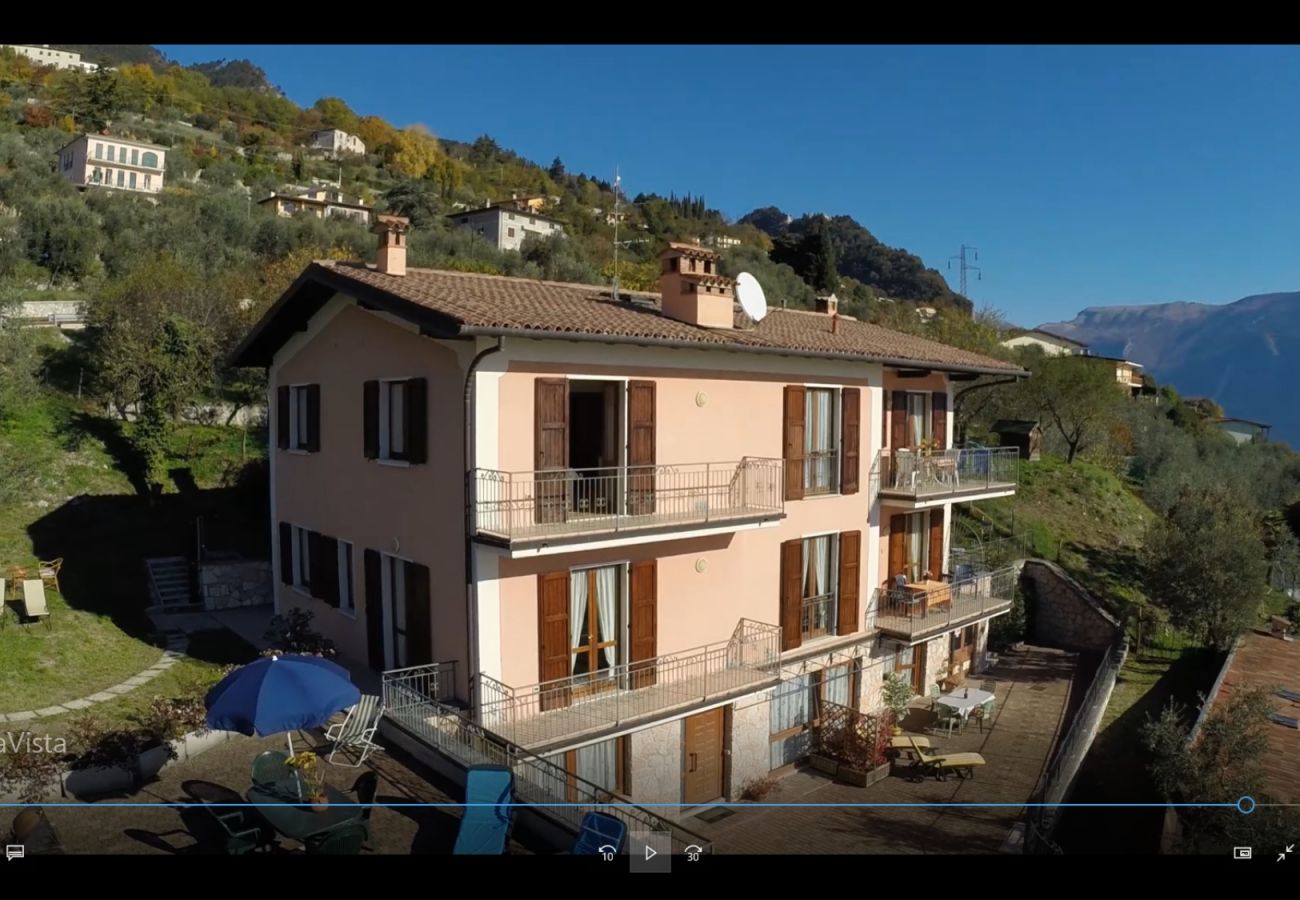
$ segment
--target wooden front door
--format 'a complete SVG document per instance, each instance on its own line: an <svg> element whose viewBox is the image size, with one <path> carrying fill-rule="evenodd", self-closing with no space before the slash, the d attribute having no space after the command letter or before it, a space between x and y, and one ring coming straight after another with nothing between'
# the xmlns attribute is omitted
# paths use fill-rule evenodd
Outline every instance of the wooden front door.
<svg viewBox="0 0 1300 900"><path fill-rule="evenodd" d="M698 805L716 800L723 795L724 707L719 708L684 719L685 734L684 785L684 802L688 805Z"/></svg>

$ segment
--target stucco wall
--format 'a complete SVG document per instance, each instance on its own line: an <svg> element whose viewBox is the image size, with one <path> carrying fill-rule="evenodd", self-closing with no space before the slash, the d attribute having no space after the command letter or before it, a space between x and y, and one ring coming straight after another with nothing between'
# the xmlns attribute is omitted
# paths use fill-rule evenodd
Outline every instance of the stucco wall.
<svg viewBox="0 0 1300 900"><path fill-rule="evenodd" d="M276 492L274 499L276 519L352 542L356 619L278 581L276 587L282 609L295 605L314 610L317 629L335 641L346 664L367 668L366 605L363 552L367 547L429 566L434 660L461 660L457 675L465 681L467 646L463 568L464 514L462 464L463 368L454 349L350 304L345 306L303 342L289 345L278 355L271 381L269 421L276 422L276 385L315 383L321 386L321 451L311 454L273 449ZM366 460L363 445L363 383L369 379L424 377L428 379L428 463L408 466Z"/></svg>
<svg viewBox="0 0 1300 900"><path fill-rule="evenodd" d="M1054 563L1032 558L1023 564L1021 576L1031 589L1032 605L1030 616L1035 641L1071 650L1105 651L1111 647L1122 633L1121 624L1093 598L1086 590Z"/></svg>
<svg viewBox="0 0 1300 900"><path fill-rule="evenodd" d="M630 788L632 798L639 803L680 804L682 797L683 724L680 719L631 733L630 738L631 745ZM668 818L680 814L679 806L655 807L656 812Z"/></svg>

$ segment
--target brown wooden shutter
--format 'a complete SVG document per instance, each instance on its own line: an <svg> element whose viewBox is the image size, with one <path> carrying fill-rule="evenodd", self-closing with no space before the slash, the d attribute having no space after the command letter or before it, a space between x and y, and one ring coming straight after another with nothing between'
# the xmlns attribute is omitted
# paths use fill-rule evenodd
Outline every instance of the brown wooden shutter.
<svg viewBox="0 0 1300 900"><path fill-rule="evenodd" d="M318 452L321 446L320 435L320 384L308 385L306 393L307 401L307 422L308 432L305 443L305 449L311 452Z"/></svg>
<svg viewBox="0 0 1300 900"><path fill-rule="evenodd" d="M798 649L802 641L802 566L803 540L795 539L781 543L780 602L780 622L782 629L782 650Z"/></svg>
<svg viewBox="0 0 1300 900"><path fill-rule="evenodd" d="M860 630L859 613L860 582L861 574L861 531L852 531L839 534L838 612L837 634L843 635L853 634Z"/></svg>
<svg viewBox="0 0 1300 900"><path fill-rule="evenodd" d="M363 443L365 459L377 459L379 455L379 382L374 380L364 382L363 389Z"/></svg>
<svg viewBox="0 0 1300 900"><path fill-rule="evenodd" d="M628 382L628 452L629 482L628 508L631 515L645 515L655 512L655 473L653 468L656 462L656 386L654 381L634 380Z"/></svg>
<svg viewBox="0 0 1300 900"><path fill-rule="evenodd" d="M943 573L944 563L943 543L944 529L944 509L935 507L930 513L929 561L928 568L934 578L939 579Z"/></svg>
<svg viewBox="0 0 1300 900"><path fill-rule="evenodd" d="M427 463L428 405L427 378L414 378L406 381L405 407L403 411L407 449L406 460L413 464Z"/></svg>
<svg viewBox="0 0 1300 900"><path fill-rule="evenodd" d="M547 476L537 475L535 518L540 524L565 521L567 509L568 425L569 401L567 379L537 378L535 382L535 470L541 473L551 469L555 474Z"/></svg>
<svg viewBox="0 0 1300 900"><path fill-rule="evenodd" d="M320 536L319 542L320 554L320 584L313 576L313 594L335 608L340 605L338 550L339 543L337 539L329 536Z"/></svg>
<svg viewBox="0 0 1300 900"><path fill-rule="evenodd" d="M406 666L427 665L433 663L432 640L431 597L430 569L424 565L407 561L404 566L406 617Z"/></svg>
<svg viewBox="0 0 1300 900"><path fill-rule="evenodd" d="M861 405L860 388L845 388L842 392L841 441L842 446L840 484L840 494L852 494L858 492L860 479L860 411Z"/></svg>
<svg viewBox="0 0 1300 900"><path fill-rule="evenodd" d="M385 667L383 620L382 575L380 553L372 549L364 549L364 576L367 642L369 665L372 670L383 671Z"/></svg>
<svg viewBox="0 0 1300 900"><path fill-rule="evenodd" d="M947 447L947 426L948 416L946 392L932 392L932 439L935 443L936 449L943 449Z"/></svg>
<svg viewBox="0 0 1300 900"><path fill-rule="evenodd" d="M805 390L803 386L791 385L785 387L784 400L784 441L785 481L785 500L798 500L804 497L805 421Z"/></svg>
<svg viewBox="0 0 1300 900"><path fill-rule="evenodd" d="M893 587L893 581L897 574L906 574L907 558L906 550L907 530L907 517L901 514L891 516L890 523L888 557L888 573L889 587Z"/></svg>
<svg viewBox="0 0 1300 900"><path fill-rule="evenodd" d="M308 555L308 590L311 596L318 599L324 599L325 576L323 569L324 555L322 535L314 530L307 533Z"/></svg>
<svg viewBox="0 0 1300 900"><path fill-rule="evenodd" d="M652 661L657 655L657 560L648 560L634 563L630 567L630 627L631 643L629 657L631 664L631 687L635 689L651 685L656 682L656 670L652 663L640 665L644 661Z"/></svg>
<svg viewBox="0 0 1300 900"><path fill-rule="evenodd" d="M280 575L283 584L293 585L293 564L292 531L290 524L283 522L279 522L279 531Z"/></svg>
<svg viewBox="0 0 1300 900"><path fill-rule="evenodd" d="M277 390L276 410L277 432L277 448L282 449L288 449L290 440L290 387L281 385Z"/></svg>
<svg viewBox="0 0 1300 900"><path fill-rule="evenodd" d="M907 391L896 390L892 392L891 403L891 436L890 445L893 450L910 447L910 436L907 429Z"/></svg>
<svg viewBox="0 0 1300 900"><path fill-rule="evenodd" d="M570 574L567 570L538 574L538 587L539 681L544 683L570 677L571 647L570 632ZM567 706L570 699L570 692L567 684L561 687L540 690L539 705L542 711Z"/></svg>

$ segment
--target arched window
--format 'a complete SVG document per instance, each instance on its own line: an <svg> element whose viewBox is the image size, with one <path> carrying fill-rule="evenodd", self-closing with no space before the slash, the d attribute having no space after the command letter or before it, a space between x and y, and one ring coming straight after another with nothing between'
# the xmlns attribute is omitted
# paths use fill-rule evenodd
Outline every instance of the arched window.
<svg viewBox="0 0 1300 900"><path fill-rule="evenodd" d="M141 166L153 168L158 168L158 158L156 153L149 151L147 151L141 155Z"/></svg>

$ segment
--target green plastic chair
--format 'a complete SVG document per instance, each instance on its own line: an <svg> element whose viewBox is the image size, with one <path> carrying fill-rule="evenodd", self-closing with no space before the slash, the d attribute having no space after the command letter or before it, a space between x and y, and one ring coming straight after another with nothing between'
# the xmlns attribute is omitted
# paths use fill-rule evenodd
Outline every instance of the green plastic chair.
<svg viewBox="0 0 1300 900"><path fill-rule="evenodd" d="M932 725L932 729L937 730L941 728L945 729L949 737L951 737L954 724L957 725L959 730L963 722L962 717L954 710L942 704L937 704L935 708L936 718Z"/></svg>
<svg viewBox="0 0 1300 900"><path fill-rule="evenodd" d="M936 709L938 699L941 695L941 688L939 684L935 683L930 685L928 694L930 702L930 708L932 712Z"/></svg>
<svg viewBox="0 0 1300 900"><path fill-rule="evenodd" d="M996 699L991 699L972 712L972 716L977 720L981 733L984 731L986 725L991 730L995 716L996 710Z"/></svg>

